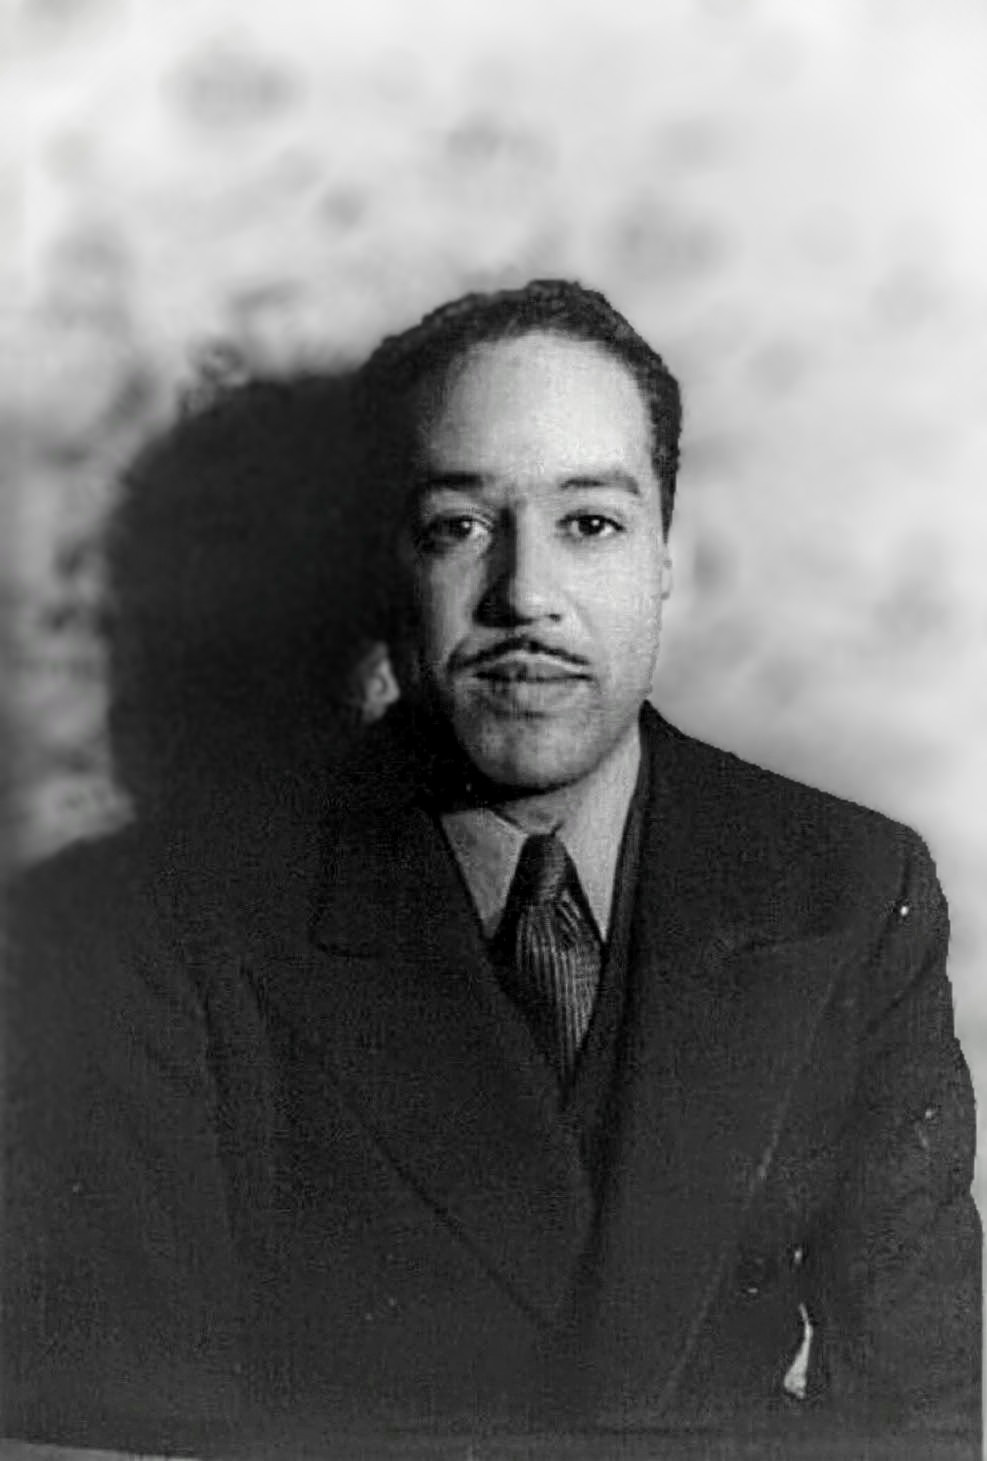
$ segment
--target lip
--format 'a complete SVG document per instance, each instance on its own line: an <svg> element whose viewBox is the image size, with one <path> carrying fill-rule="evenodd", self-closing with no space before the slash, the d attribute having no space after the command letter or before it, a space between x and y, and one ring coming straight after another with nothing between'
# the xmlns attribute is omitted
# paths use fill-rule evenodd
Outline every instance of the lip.
<svg viewBox="0 0 987 1461"><path fill-rule="evenodd" d="M577 667L565 665L550 657L525 655L510 655L482 666L475 671L476 677L500 684L554 684L585 680L589 677Z"/></svg>
<svg viewBox="0 0 987 1461"><path fill-rule="evenodd" d="M476 671L474 679L488 714L516 719L541 720L569 713L575 702L584 696L589 675L552 661L512 663L497 662Z"/></svg>

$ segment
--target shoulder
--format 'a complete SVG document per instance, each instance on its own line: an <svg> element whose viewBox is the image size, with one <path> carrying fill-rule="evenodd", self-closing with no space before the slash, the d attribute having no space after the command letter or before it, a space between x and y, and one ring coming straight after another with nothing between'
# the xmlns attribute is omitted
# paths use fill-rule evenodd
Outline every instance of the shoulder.
<svg viewBox="0 0 987 1461"><path fill-rule="evenodd" d="M162 882L153 870L167 865L152 843L131 828L105 838L75 842L43 861L24 869L10 886L6 900L6 931L8 948L15 953L26 946L38 951L61 944L71 947L78 956L160 922L160 911L164 902Z"/></svg>
<svg viewBox="0 0 987 1461"><path fill-rule="evenodd" d="M200 1039L201 1019L199 989L174 900L172 852L144 829L131 828L104 839L78 842L21 874L9 891L6 909L3 1005L12 1059L11 1082L21 1078L34 1089L41 1066L52 1084L63 1085L103 1065L121 1074L167 1037Z"/></svg>
<svg viewBox="0 0 987 1461"><path fill-rule="evenodd" d="M942 901L934 867L924 842L913 829L874 810L751 763L732 753L691 738L655 715L647 717L647 742L651 749L653 776L669 784L678 812L707 859L741 896L756 907L769 900L774 907L800 911L806 924L844 921L855 916L883 920L905 901L928 909Z"/></svg>
<svg viewBox="0 0 987 1461"><path fill-rule="evenodd" d="M716 921L750 933L755 940L828 950L818 968L825 979L836 976L865 1028L882 1031L895 1011L927 1032L928 1042L937 1052L954 1049L947 957L950 930L948 908L933 861L921 837L907 826L870 809L764 769L684 735L656 717L649 730L653 778L670 788L664 805L677 830L670 836L656 833L656 848L670 848L677 865L670 884L672 895L697 900ZM658 894L670 885L653 876L652 886ZM653 815L662 816L662 801L652 797Z"/></svg>

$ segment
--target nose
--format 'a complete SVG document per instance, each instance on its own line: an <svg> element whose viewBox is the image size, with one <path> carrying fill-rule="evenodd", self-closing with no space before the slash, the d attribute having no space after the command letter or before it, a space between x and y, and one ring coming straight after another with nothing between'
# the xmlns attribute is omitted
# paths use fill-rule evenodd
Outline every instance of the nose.
<svg viewBox="0 0 987 1461"><path fill-rule="evenodd" d="M490 559L491 577L481 604L481 615L487 622L519 624L528 624L561 617L561 582L552 542L544 527L535 516L522 510L503 524L496 549Z"/></svg>

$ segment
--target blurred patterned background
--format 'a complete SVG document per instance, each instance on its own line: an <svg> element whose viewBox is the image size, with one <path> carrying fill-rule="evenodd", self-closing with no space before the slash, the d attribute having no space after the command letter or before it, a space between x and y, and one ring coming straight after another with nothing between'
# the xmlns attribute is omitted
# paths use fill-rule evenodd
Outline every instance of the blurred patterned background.
<svg viewBox="0 0 987 1461"><path fill-rule="evenodd" d="M718 744L916 823L931 844L952 902L958 1022L980 1091L987 1094L987 570L987 10L972 0L590 0L361 0L357 5L299 0L8 0L0 6L0 258L6 302L2 359L4 601L15 650L4 690L17 735L6 830L32 858L127 815L107 762L103 657L98 631L99 531L122 466L218 351L262 374L343 363L452 293L541 274L571 274L602 287L664 354L684 383L688 428L673 548L677 577L656 697L672 720Z"/></svg>

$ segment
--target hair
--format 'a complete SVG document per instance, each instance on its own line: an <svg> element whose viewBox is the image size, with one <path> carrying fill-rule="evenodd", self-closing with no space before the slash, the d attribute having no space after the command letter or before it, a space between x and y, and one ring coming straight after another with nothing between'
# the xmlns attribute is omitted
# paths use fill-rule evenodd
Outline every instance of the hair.
<svg viewBox="0 0 987 1461"><path fill-rule="evenodd" d="M378 468L400 470L396 432L415 390L428 380L442 377L471 347L541 332L600 345L628 368L644 397L651 424L653 461L660 488L663 531L668 534L673 512L679 456L682 412L679 384L658 354L601 293L568 280L536 279L521 287L486 293L471 293L435 309L408 330L385 338L360 371L357 399L359 412Z"/></svg>

